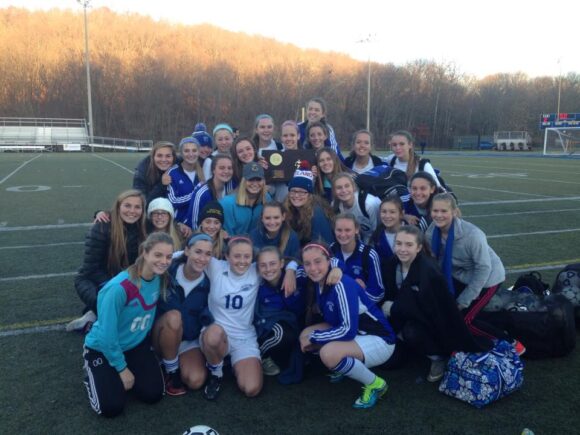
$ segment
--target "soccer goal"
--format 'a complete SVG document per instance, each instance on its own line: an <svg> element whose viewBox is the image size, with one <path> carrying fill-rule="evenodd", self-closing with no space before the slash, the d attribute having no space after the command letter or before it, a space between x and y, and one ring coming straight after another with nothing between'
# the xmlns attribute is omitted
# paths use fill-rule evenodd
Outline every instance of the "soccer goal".
<svg viewBox="0 0 580 435"><path fill-rule="evenodd" d="M546 128L545 131L543 155L567 155L578 154L580 151L580 127L567 127L563 128Z"/></svg>

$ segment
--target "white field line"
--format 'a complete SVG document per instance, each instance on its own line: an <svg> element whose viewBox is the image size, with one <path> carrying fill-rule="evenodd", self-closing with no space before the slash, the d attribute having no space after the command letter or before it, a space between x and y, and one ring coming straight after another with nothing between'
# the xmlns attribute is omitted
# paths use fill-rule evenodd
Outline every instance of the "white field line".
<svg viewBox="0 0 580 435"><path fill-rule="evenodd" d="M570 196L568 197L550 197L539 199L533 199L511 200L505 200L483 201L460 202L460 207L466 206L477 205L487 205L508 204L531 203L539 202L558 201L567 201L574 200L572 201L580 200L580 196Z"/></svg>
<svg viewBox="0 0 580 435"><path fill-rule="evenodd" d="M517 178L513 177L507 172L505 178L516 181L539 181L549 183L556 183L565 184L580 185L580 182L565 181L559 180L549 179L533 178L525 176L526 177L519 177ZM452 176L464 177L468 177L473 173L465 172L461 172L451 171L448 173ZM503 178L503 176L495 172L496 176L492 178ZM453 182L448 183L453 186ZM492 179L491 177L486 179Z"/></svg>
<svg viewBox="0 0 580 435"><path fill-rule="evenodd" d="M19 335L39 333L44 333L52 331L65 331L65 324L58 324L56 325L51 325L22 328L11 330L0 331L0 338L3 337L17 336Z"/></svg>
<svg viewBox="0 0 580 435"><path fill-rule="evenodd" d="M83 242L62 242L60 243L37 244L35 245L24 245L8 246L4 246L0 247L0 250L15 249L19 249L40 248L51 247L62 246L77 245L81 245L85 243Z"/></svg>
<svg viewBox="0 0 580 435"><path fill-rule="evenodd" d="M29 163L38 158L42 156L42 154L38 154L38 155L27 161L26 161L23 163L13 171L1 180L0 179L0 184L2 184L21 169Z"/></svg>
<svg viewBox="0 0 580 435"><path fill-rule="evenodd" d="M28 226L6 227L0 227L0 232L26 231L35 230L45 230L58 229L71 228L86 227L90 227L93 223L75 223L73 224L66 224L36 225Z"/></svg>
<svg viewBox="0 0 580 435"><path fill-rule="evenodd" d="M547 213L552 214L566 212L571 212L580 211L580 208L575 208L571 209L556 209L546 210L524 211L515 212L499 213L490 214L472 215L463 215L467 218L478 218L495 217L510 216L514 215L535 214L545 214Z"/></svg>
<svg viewBox="0 0 580 435"><path fill-rule="evenodd" d="M106 161L111 163L116 166L117 166L126 171L132 174L134 174L134 170L132 170L112 160L106 158L94 153L90 154L97 158L99 158Z"/></svg>
<svg viewBox="0 0 580 435"><path fill-rule="evenodd" d="M75 271L71 272L55 273L49 274L33 275L29 275L9 277L0 278L0 282L5 282L16 281L36 279L42 279L58 277L71 276L75 275L78 272Z"/></svg>
<svg viewBox="0 0 580 435"><path fill-rule="evenodd" d="M450 183L450 186L454 188L457 187L469 189L496 192L512 194L517 195L530 196L546 198L551 198L551 196L545 195L536 194L520 192L505 190L486 188L470 186L455 184Z"/></svg>
<svg viewBox="0 0 580 435"><path fill-rule="evenodd" d="M540 172L550 174L556 174L560 175L567 172L563 172L561 166L555 165L538 165L526 164L526 167L535 172ZM487 170L489 171L490 166L471 164L467 162L463 163L456 163L445 161L443 166L453 166L461 168L461 170L465 170L469 168L475 168ZM517 172L524 170L522 167L505 167L494 165L493 166L494 171L501 170ZM573 175L575 174L574 168L570 167L570 174ZM548 167L553 167L555 170L544 169ZM560 168L560 170L558 170L555 168Z"/></svg>
<svg viewBox="0 0 580 435"><path fill-rule="evenodd" d="M532 232L514 233L508 234L488 235L486 239L491 239L504 238L520 236L537 235L554 234L558 234L572 232L576 232L580 231L580 228L571 228L573 229L554 230L540 231Z"/></svg>

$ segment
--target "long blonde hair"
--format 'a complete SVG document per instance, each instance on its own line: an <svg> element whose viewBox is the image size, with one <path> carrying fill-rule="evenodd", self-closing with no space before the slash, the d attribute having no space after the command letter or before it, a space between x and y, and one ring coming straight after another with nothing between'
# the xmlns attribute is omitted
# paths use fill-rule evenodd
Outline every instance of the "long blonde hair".
<svg viewBox="0 0 580 435"><path fill-rule="evenodd" d="M146 240L139 246L139 255L134 264L128 267L127 271L133 284L139 289L141 286L141 276L144 266L144 254L149 252L158 244L162 243L170 245L175 248L172 238L167 233L161 232L154 232L148 236ZM167 297L167 290L170 280L168 272L166 270L160 277L160 294L164 301Z"/></svg>
<svg viewBox="0 0 580 435"><path fill-rule="evenodd" d="M249 201L247 193L247 180L244 178L242 178L238 187L236 191L236 204L242 206L250 206L258 204L264 205L267 201L267 188L264 179L264 184L262 185L261 192L258 196L257 200L256 200L255 204L249 204L248 201Z"/></svg>
<svg viewBox="0 0 580 435"><path fill-rule="evenodd" d="M110 241L107 260L107 269L110 276L114 276L129 266L129 262L127 246L127 233L126 228L120 214L120 207L123 201L131 197L136 197L140 198L142 206L142 214L140 218L136 223L139 233L139 242L143 241L146 237L145 220L146 211L145 210L145 196L138 190L132 189L123 192L119 194L114 203L111 212Z"/></svg>

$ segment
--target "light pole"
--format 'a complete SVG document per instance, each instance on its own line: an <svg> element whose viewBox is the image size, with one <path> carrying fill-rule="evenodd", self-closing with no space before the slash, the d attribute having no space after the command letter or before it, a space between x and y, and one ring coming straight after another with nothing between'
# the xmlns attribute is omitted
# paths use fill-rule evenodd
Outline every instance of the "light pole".
<svg viewBox="0 0 580 435"><path fill-rule="evenodd" d="M367 102L366 125L366 129L370 131L370 117L371 95L371 54L370 56L371 51L369 46L368 57L368 66L367 89ZM364 43L369 44L373 41L375 34L369 34L366 38L356 41L358 43Z"/></svg>
<svg viewBox="0 0 580 435"><path fill-rule="evenodd" d="M93 141L93 128L92 105L91 85L90 70L89 52L88 37L88 30L87 9L90 5L90 0L76 0L84 9L85 51L86 72L87 80L87 92L88 106L89 128L89 142L92 143Z"/></svg>

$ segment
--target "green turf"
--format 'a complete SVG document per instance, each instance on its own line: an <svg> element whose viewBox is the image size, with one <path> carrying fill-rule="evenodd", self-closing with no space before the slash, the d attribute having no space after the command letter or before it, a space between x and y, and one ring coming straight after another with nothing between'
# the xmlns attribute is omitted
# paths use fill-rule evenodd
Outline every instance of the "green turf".
<svg viewBox="0 0 580 435"><path fill-rule="evenodd" d="M374 410L356 411L350 408L360 389L353 381L331 386L323 375L310 375L302 385L282 387L268 378L263 392L257 399L244 399L238 392L231 376L226 381L224 392L217 403L208 403L195 391L182 398L165 397L157 406L146 406L133 401L122 416L113 420L98 418L90 410L82 384L81 357L82 340L79 335L60 332L47 332L0 338L0 433L180 433L193 424L208 424L224 434L332 434L336 433L487 434L519 434L524 427L530 427L537 434L576 433L578 425L577 413L571 408L576 404L580 380L578 374L579 350L566 358L527 362L524 389L481 411L440 394L433 385L416 381L426 371L426 365L415 363L402 370L383 373L389 381L389 392ZM77 315L82 307L74 291L72 275L48 277L42 275L74 272L81 263L84 236L95 211L109 208L118 193L131 186L131 172L144 154L80 154L47 153L30 162L0 184L0 333L24 327L57 323ZM430 153L430 158L459 197L464 217L479 226L491 237L489 241L508 268L528 268L579 260L580 231L554 234L508 236L517 233L580 228L580 200L545 200L580 196L580 160L542 159L505 154L499 157L467 153L459 155ZM32 154L2 153L0 157L0 181L36 155ZM10 192L7 188L39 185L51 187L44 191ZM552 283L557 269L541 271L546 280ZM506 200L501 204L470 204L474 202ZM515 281L517 274L509 274L506 281L508 285ZM535 202L512 203L508 201L539 199ZM31 275L41 275L34 279L22 279ZM33 229L20 227L49 226Z"/></svg>

